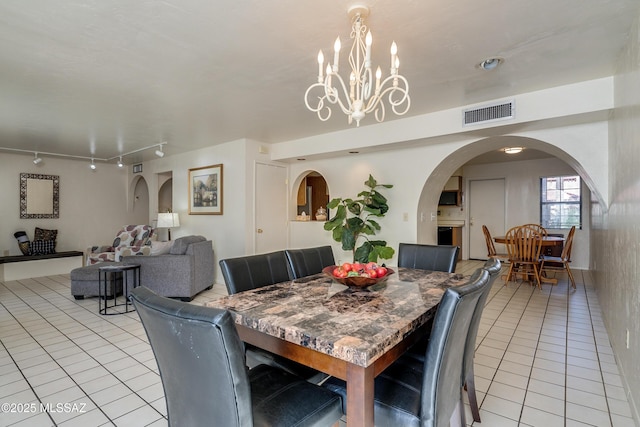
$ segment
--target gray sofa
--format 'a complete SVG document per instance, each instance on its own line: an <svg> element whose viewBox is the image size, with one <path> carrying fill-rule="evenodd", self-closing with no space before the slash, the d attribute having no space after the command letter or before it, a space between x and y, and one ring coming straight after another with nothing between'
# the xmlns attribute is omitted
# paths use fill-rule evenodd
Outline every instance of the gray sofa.
<svg viewBox="0 0 640 427"><path fill-rule="evenodd" d="M211 241L202 236L191 235L174 240L168 254L143 256L126 256L121 260L125 263L133 263L140 264L141 285L145 286L162 296L179 298L185 301L191 301L195 295L206 289L211 289L214 282L214 255Z"/></svg>

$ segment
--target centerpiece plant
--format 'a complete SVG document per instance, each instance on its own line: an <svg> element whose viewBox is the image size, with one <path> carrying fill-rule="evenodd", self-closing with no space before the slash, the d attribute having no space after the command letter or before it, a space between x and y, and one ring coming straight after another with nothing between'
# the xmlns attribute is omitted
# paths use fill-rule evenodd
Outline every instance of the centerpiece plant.
<svg viewBox="0 0 640 427"><path fill-rule="evenodd" d="M359 192L356 199L346 198L334 198L327 205L329 209L335 209L335 215L324 223L324 229L332 232L333 239L342 244L342 250L353 252L353 262L365 263L370 262L377 262L378 258L385 259L391 259L395 252L393 248L387 246L387 242L383 240L375 240L371 238L381 229L380 224L374 219L384 217L389 209L386 197L376 189L381 188L393 188L391 184L378 184L371 174L364 184L369 189ZM356 249L357 242L363 241Z"/></svg>

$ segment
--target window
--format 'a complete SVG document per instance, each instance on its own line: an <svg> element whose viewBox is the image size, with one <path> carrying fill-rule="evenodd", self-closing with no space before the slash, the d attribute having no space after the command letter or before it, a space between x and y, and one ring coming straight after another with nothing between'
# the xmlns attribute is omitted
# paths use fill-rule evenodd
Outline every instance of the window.
<svg viewBox="0 0 640 427"><path fill-rule="evenodd" d="M574 226L581 229L581 182L579 176L559 176L557 177L545 177L541 178L541 225L546 228L553 229L568 229Z"/></svg>

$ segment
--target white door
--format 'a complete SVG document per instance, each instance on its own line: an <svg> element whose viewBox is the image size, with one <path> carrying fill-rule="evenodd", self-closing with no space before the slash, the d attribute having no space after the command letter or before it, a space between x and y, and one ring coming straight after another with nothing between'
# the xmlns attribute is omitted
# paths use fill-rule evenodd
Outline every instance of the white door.
<svg viewBox="0 0 640 427"><path fill-rule="evenodd" d="M263 253L286 249L288 240L287 229L287 171L284 166L256 163L256 183L254 232L255 238L255 253Z"/></svg>
<svg viewBox="0 0 640 427"><path fill-rule="evenodd" d="M469 187L468 195L469 205L469 258L487 260L487 247L482 229L482 225L486 225L493 236L501 235L505 234L505 179L489 179L487 180L469 180ZM501 245L496 244L496 249L498 253L505 253L506 249Z"/></svg>

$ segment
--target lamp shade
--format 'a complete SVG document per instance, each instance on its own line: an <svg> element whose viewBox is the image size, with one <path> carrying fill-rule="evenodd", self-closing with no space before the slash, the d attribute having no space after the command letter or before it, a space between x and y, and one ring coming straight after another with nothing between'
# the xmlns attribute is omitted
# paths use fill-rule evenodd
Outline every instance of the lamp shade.
<svg viewBox="0 0 640 427"><path fill-rule="evenodd" d="M157 228L168 228L179 227L180 223L179 222L179 217L178 213L173 213L170 212L166 213L158 213Z"/></svg>

